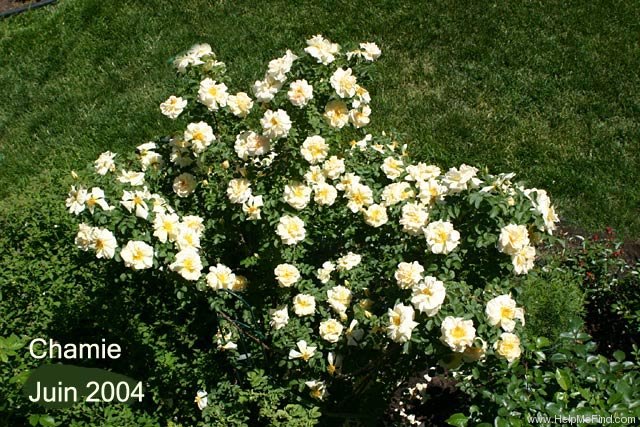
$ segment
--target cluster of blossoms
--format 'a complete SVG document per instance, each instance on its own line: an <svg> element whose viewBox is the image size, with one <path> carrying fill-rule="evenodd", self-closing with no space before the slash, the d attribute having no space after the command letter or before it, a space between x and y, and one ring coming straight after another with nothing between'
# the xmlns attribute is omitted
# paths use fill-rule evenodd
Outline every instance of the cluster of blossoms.
<svg viewBox="0 0 640 427"><path fill-rule="evenodd" d="M509 284L477 294L480 305L466 307L464 290L484 288L486 284L467 272L465 261L479 259L498 266L500 276L525 274L534 267L536 243L553 232L558 218L546 192L512 183L513 173L494 176L466 164L444 170L436 165L412 160L410 149L385 133L366 133L373 111L364 70L382 55L375 43L361 43L350 51L319 35L310 38L302 52L286 51L284 55L269 62L265 75L248 92L233 92L223 64L206 44L197 45L173 61L179 74L195 82L179 96L173 95L160 104L160 111L180 127L173 136L138 146L135 155L123 158L106 151L95 161L90 174L101 186L74 184L67 200L69 212L81 218L75 245L135 270L168 268L199 289L223 313L226 296L240 292L262 318L254 326L270 343L269 350L277 354L313 399L326 400L332 381L350 376L347 360L359 360L364 351L387 352L401 344L405 352L425 355L426 344L440 355L452 353L467 362L480 361L493 352L511 363L520 356L521 346L515 331L517 319L524 325L524 314L510 294ZM236 341L246 335L246 324L225 313L215 340L229 358L258 358L259 350L240 354ZM207 393L199 391L196 401L201 409L207 406ZM484 337L479 337L476 328L481 322L491 327ZM435 324L440 333L434 333L429 325ZM484 295L498 295L488 301Z"/></svg>

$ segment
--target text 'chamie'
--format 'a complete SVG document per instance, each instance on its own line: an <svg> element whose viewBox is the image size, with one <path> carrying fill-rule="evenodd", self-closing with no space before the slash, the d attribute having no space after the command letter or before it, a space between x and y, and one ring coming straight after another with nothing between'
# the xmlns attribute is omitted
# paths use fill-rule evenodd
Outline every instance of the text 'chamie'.
<svg viewBox="0 0 640 427"><path fill-rule="evenodd" d="M35 338L30 342L29 349L31 356L36 359L66 359L70 360L81 359L118 359L121 355L121 348L119 344L113 343L106 343L106 339L102 338L100 343L72 343L60 344L52 339L46 340L42 338Z"/></svg>

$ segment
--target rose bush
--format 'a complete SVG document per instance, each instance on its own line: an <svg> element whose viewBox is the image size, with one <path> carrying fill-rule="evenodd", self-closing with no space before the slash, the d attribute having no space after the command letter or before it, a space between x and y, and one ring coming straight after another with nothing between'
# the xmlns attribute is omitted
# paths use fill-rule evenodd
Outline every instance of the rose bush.
<svg viewBox="0 0 640 427"><path fill-rule="evenodd" d="M413 372L438 364L448 367L505 366L521 357L521 331L526 318L511 280L535 268L536 246L551 236L558 218L546 192L514 182L514 174L495 174L464 164L446 169L412 157L411 150L391 133L366 131L371 119L370 66L382 53L374 43L364 43L345 49L319 35L307 40L307 47L270 61L265 76L247 92L237 92L209 44L196 45L173 61L182 82L179 91L160 105L161 113L177 123L175 134L142 144L131 154L104 153L78 176L65 204L79 222L76 245L82 250L129 268L128 281L134 288L139 270L151 270L174 281L176 298L206 300L218 329L209 331L219 353L226 356L226 373L215 383L193 384L193 393L206 421L228 425L256 421L308 425L323 416L376 416L395 387Z"/></svg>

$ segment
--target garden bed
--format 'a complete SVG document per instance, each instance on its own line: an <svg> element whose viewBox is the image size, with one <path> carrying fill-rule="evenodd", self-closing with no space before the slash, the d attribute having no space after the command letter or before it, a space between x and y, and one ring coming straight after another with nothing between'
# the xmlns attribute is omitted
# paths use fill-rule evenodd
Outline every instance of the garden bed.
<svg viewBox="0 0 640 427"><path fill-rule="evenodd" d="M43 6L54 2L57 0L0 0L0 17L8 16L28 10Z"/></svg>

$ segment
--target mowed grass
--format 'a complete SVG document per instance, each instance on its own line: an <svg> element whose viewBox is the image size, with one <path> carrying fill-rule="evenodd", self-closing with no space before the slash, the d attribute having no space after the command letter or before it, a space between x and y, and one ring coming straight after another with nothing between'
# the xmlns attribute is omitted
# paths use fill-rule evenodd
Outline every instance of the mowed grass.
<svg viewBox="0 0 640 427"><path fill-rule="evenodd" d="M231 90L246 90L252 81L262 76L268 60L281 54L286 48L303 46L307 37L320 33L337 42L374 40L384 51L374 73L372 131L398 130L424 159L446 168L463 163L486 166L494 172L514 171L531 186L548 189L558 205L563 220L593 232L611 225L628 237L640 237L640 9L637 2L575 1L452 2L444 0L410 4L400 1L370 2L252 1L138 1L62 0L56 5L0 21L0 208L23 207L37 209L28 202L33 192L49 192L63 200L68 188L60 184L72 169L79 169L104 150L123 151L173 130L173 123L159 114L158 104L173 92L173 72L166 60L197 42L209 42L239 83Z"/></svg>

